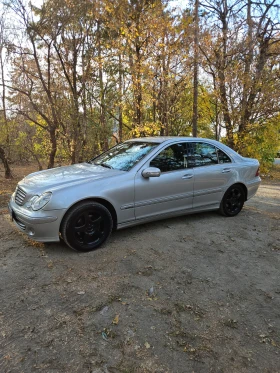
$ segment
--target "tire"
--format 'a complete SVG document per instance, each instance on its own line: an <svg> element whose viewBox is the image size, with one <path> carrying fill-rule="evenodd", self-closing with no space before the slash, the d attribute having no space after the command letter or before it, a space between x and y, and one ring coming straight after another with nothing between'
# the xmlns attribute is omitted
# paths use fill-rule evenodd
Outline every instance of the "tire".
<svg viewBox="0 0 280 373"><path fill-rule="evenodd" d="M220 205L220 213L225 216L230 217L236 216L242 209L245 201L245 194L243 189L242 186L238 185L232 185L225 193Z"/></svg>
<svg viewBox="0 0 280 373"><path fill-rule="evenodd" d="M112 217L108 209L102 205L96 202L82 202L71 209L66 213L61 226L61 235L66 244L71 248L78 251L85 252L94 250L101 246L107 240L111 233L113 225Z"/></svg>

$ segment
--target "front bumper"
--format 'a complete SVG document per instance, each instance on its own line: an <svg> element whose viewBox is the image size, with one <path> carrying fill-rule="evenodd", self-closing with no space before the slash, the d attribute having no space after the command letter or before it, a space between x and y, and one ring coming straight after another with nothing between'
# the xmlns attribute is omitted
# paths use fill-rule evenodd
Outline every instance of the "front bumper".
<svg viewBox="0 0 280 373"><path fill-rule="evenodd" d="M59 234L60 224L65 212L65 209L48 211L43 210L35 211L30 211L24 208L19 206L11 199L8 205L10 215L11 219L19 230L26 234L31 238L36 241L45 242L59 242Z"/></svg>

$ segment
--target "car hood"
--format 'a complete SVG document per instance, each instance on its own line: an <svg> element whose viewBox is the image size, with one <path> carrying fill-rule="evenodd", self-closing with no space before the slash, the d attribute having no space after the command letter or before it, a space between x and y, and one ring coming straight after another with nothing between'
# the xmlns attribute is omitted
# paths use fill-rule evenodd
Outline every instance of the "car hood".
<svg viewBox="0 0 280 373"><path fill-rule="evenodd" d="M56 188L70 183L73 185L73 183L79 183L85 181L93 180L102 179L118 175L124 173L124 171L109 169L104 167L86 163L85 163L68 166L65 166L42 171L36 172L29 175L24 178L19 184L22 187L27 191L34 190L39 191Z"/></svg>

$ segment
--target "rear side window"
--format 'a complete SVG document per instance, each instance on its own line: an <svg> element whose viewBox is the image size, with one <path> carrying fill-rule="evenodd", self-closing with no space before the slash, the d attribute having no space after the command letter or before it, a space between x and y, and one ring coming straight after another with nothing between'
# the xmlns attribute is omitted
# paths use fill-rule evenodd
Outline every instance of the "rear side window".
<svg viewBox="0 0 280 373"><path fill-rule="evenodd" d="M213 145L205 143L199 142L191 142L187 144L187 152L186 156L187 162L189 168L195 167L208 166L217 164L222 163L230 163L231 159L222 151Z"/></svg>
<svg viewBox="0 0 280 373"><path fill-rule="evenodd" d="M216 148L215 146L209 144L198 142L189 142L191 143L187 143L187 159L188 167L195 167L206 166L216 164L218 164L218 160Z"/></svg>
<svg viewBox="0 0 280 373"><path fill-rule="evenodd" d="M231 163L231 160L228 155L223 152L222 150L218 149L217 150L217 151L219 163Z"/></svg>

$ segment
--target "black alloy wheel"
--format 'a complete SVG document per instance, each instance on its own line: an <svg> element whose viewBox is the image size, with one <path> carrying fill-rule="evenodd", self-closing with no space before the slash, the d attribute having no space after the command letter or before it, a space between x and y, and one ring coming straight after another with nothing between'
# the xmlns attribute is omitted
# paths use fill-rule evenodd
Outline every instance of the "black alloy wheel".
<svg viewBox="0 0 280 373"><path fill-rule="evenodd" d="M242 186L238 185L233 185L226 191L222 200L220 207L220 211L222 215L230 217L236 216L242 209L245 201L245 195Z"/></svg>
<svg viewBox="0 0 280 373"><path fill-rule="evenodd" d="M87 252L95 249L99 247L107 240L111 233L113 225L112 217L108 209L101 204L94 202L82 202L69 210L63 220L61 228L61 234L63 239L69 247L78 251Z"/></svg>

